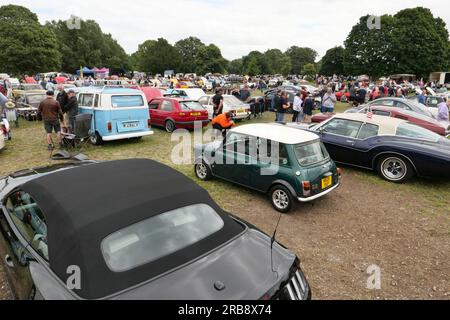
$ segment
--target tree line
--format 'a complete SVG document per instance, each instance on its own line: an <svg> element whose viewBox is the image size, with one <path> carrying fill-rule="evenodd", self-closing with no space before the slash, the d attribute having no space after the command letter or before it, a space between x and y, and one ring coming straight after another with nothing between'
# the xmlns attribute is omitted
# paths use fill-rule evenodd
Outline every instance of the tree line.
<svg viewBox="0 0 450 320"><path fill-rule="evenodd" d="M252 75L267 74L300 74L312 76L318 73L325 75L341 74L380 76L395 73L409 73L425 77L432 71L444 71L450 69L450 49L449 34L444 21L438 17L434 17L430 10L422 7L403 10L394 15L385 15L380 18L380 28L369 28L367 22L370 16L361 17L358 23L351 30L343 46L331 48L319 62L315 62L318 55L315 50L307 47L292 46L284 52L278 49L270 49L264 52L253 51L239 59L228 61L223 57L220 48L214 44L206 44L196 37L190 37L180 40L173 45L163 38L142 42L135 53L128 55L116 40L109 34L104 33L98 23L92 20L80 21L79 28L70 28L66 21L51 21L41 26L36 15L25 7L14 5L0 6L0 72L20 74L59 70L73 73L81 66L109 67L114 74L137 70L155 74L171 69L181 73L194 72L198 74L213 73L227 73Z"/></svg>

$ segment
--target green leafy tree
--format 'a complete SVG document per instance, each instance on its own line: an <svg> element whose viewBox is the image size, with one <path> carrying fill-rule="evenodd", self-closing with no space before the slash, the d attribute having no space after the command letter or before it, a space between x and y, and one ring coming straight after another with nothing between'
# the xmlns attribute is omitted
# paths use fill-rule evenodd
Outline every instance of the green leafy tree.
<svg viewBox="0 0 450 320"><path fill-rule="evenodd" d="M267 51L264 54L268 63L269 70L271 74L279 74L288 75L291 70L292 64L291 66L291 61L290 57L282 52L278 49L271 49Z"/></svg>
<svg viewBox="0 0 450 320"><path fill-rule="evenodd" d="M257 75L262 74L259 62L256 56L255 57L254 55L249 57L246 63L247 64L246 66L245 73L248 75L253 76Z"/></svg>
<svg viewBox="0 0 450 320"><path fill-rule="evenodd" d="M371 16L368 15L360 18L359 22L353 28L345 41L344 62L344 68L346 73L355 75L362 74L367 74L371 76L378 76L387 75L393 72L397 67L397 60L394 54L393 39L396 35L396 31L394 25L394 20L392 16L386 15L380 17L381 29L373 28L369 28L367 24Z"/></svg>
<svg viewBox="0 0 450 320"><path fill-rule="evenodd" d="M230 74L237 74L239 75L244 73L243 62L243 60L241 59L236 59L229 62L227 70Z"/></svg>
<svg viewBox="0 0 450 320"><path fill-rule="evenodd" d="M318 69L320 74L330 76L334 74L340 75L344 74L344 48L340 46L328 50L325 55L322 59L320 69Z"/></svg>
<svg viewBox="0 0 450 320"><path fill-rule="evenodd" d="M157 39L159 40L148 40L143 43L139 46L138 50L134 57L135 57L139 71L149 72L153 74L162 73L166 70L177 70L179 63L179 55L177 50L166 40L162 38Z"/></svg>
<svg viewBox="0 0 450 320"><path fill-rule="evenodd" d="M58 49L58 45L57 40L53 32L39 23L37 16L25 7L14 5L7 5L0 7L0 70L12 74L19 75L27 73L30 74L38 72L52 71L57 70L61 67L61 55Z"/></svg>
<svg viewBox="0 0 450 320"><path fill-rule="evenodd" d="M392 44L392 53L395 57L397 65L397 69L399 73L411 73L421 77L428 77L430 72L445 70L449 63L448 55L449 45L449 34L444 21L440 18L435 18L429 8L418 7L399 11L394 17L394 28L395 32Z"/></svg>
<svg viewBox="0 0 450 320"><path fill-rule="evenodd" d="M249 74L247 75L252 75L251 73L253 73L253 75L261 74L269 74L270 72L269 64L267 60L267 57L262 53L258 51L253 51L248 54L248 55L243 57L243 67L244 73Z"/></svg>
<svg viewBox="0 0 450 320"><path fill-rule="evenodd" d="M212 44L201 48L199 52L198 59L198 65L196 69L196 74L217 73L224 73L229 62L222 56L221 51L216 45Z"/></svg>
<svg viewBox="0 0 450 320"><path fill-rule="evenodd" d="M314 63L310 63L305 65L304 66L301 73L311 79L311 78L315 78L314 77L317 73L316 67Z"/></svg>
<svg viewBox="0 0 450 320"><path fill-rule="evenodd" d="M301 74L304 66L307 64L313 64L315 61L318 55L316 51L308 47L304 47L292 46L285 53L290 57L291 61L291 74Z"/></svg>
<svg viewBox="0 0 450 320"><path fill-rule="evenodd" d="M178 51L180 56L179 72L186 73L195 71L199 65L199 54L201 49L205 47L205 44L199 39L195 37L190 37L179 41L175 43L175 47Z"/></svg>
<svg viewBox="0 0 450 320"><path fill-rule="evenodd" d="M80 21L80 28L69 28L67 21L58 20L48 23L47 26L52 29L58 40L59 45L59 49L62 54L62 70L69 72L75 72L80 66L97 67L105 67L110 68L110 73L123 73L129 70L131 66L128 56L124 50L110 34L104 34L97 22L92 20Z"/></svg>

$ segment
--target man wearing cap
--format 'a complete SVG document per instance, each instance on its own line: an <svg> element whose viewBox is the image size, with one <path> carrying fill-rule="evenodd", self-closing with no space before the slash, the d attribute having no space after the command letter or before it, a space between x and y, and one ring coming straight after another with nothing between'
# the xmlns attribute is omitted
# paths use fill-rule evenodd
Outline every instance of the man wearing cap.
<svg viewBox="0 0 450 320"><path fill-rule="evenodd" d="M53 150L54 148L53 141L51 135L54 130L57 135L57 141L61 147L61 130L60 121L63 121L63 114L59 102L54 99L54 92L50 90L46 92L47 96L39 105L37 114L38 118L43 120L45 129L47 136L48 150Z"/></svg>
<svg viewBox="0 0 450 320"><path fill-rule="evenodd" d="M56 99L59 103L64 115L64 120L61 124L62 133L63 132L69 132L69 120L67 114L66 107L68 100L68 95L65 90L63 84L58 84L57 88L58 92L56 98Z"/></svg>
<svg viewBox="0 0 450 320"><path fill-rule="evenodd" d="M73 89L69 89L68 92L68 98L67 103L65 107L65 116L67 117L68 121L69 122L65 125L68 127L69 133L74 133L75 127L75 119L78 113L78 103L75 91Z"/></svg>

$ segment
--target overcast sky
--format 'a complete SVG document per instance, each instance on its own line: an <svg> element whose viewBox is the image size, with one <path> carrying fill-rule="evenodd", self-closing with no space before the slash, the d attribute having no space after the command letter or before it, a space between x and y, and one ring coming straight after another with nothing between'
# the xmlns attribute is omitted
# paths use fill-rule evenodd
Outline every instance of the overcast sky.
<svg viewBox="0 0 450 320"><path fill-rule="evenodd" d="M172 44L181 39L191 36L197 36L206 44L213 43L220 47L224 57L231 60L247 54L253 50L264 51L270 48L277 48L283 51L293 45L310 47L318 51L320 56L324 55L327 49L342 44L354 24L364 15L369 14L373 15L394 14L402 9L422 6L430 8L434 15L444 19L449 30L450 22L450 0L277 0L131 0L82 0L72 1L60 0L56 1L40 0L12 0L7 2L26 6L38 15L42 23L49 20L68 19L72 13L84 19L94 19L99 23L103 31L111 34L124 48L129 53L136 51L139 44L148 39L166 38ZM4 4L6 0L1 0L0 4Z"/></svg>

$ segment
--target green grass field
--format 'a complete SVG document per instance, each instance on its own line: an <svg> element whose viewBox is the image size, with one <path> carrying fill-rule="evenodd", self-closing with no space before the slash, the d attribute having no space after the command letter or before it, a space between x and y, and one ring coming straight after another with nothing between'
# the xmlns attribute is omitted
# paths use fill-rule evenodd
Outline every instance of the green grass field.
<svg viewBox="0 0 450 320"><path fill-rule="evenodd" d="M192 165L180 164L173 164L171 157L173 148L178 142L171 142L171 135L158 128L153 128L155 134L138 141L118 141L98 146L93 146L88 143L82 151L92 159L99 160L107 160L133 158L149 158L166 164L182 172L190 178L195 179ZM45 134L41 123L21 120L19 129L13 128L13 139L7 142L7 147L0 152L0 176L16 170L55 163L50 158L50 153L46 150ZM407 184L399 185L386 182L382 180L373 172L350 168L361 178L374 184L382 185L386 188L394 188L408 194L421 193L438 208L450 207L450 182L444 181L424 179L414 179ZM244 189L216 180L206 183L195 180L208 190L219 203L231 198L235 201L241 197ZM274 114L268 111L263 117L254 120L241 122L237 125L260 122L274 122ZM337 111L343 111L349 106L338 102Z"/></svg>

